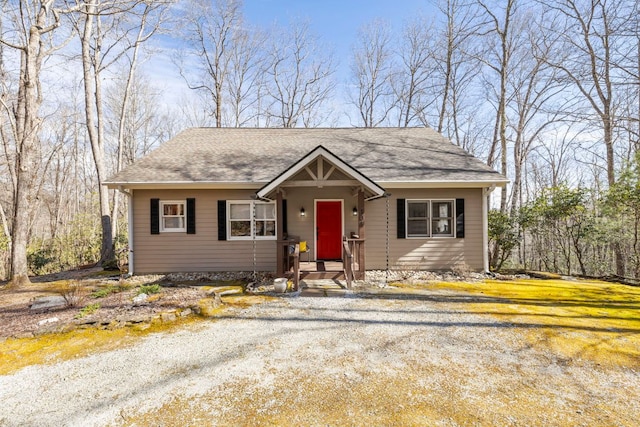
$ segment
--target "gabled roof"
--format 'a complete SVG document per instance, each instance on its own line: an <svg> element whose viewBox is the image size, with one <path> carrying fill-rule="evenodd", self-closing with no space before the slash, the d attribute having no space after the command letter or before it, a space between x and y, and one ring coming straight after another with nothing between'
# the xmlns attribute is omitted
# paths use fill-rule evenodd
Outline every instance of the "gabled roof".
<svg viewBox="0 0 640 427"><path fill-rule="evenodd" d="M385 190L381 187L322 146L318 146L289 168L285 170L270 182L264 186L256 193L259 198L265 198L279 186L311 163L320 158L326 159L332 164L337 167L344 173L354 178L368 192L370 197L379 197L385 194Z"/></svg>
<svg viewBox="0 0 640 427"><path fill-rule="evenodd" d="M216 188L229 187L258 189L269 183L320 145L377 185L387 188L409 184L422 187L431 186L475 186L506 185L507 179L476 158L431 129L425 128L314 128L310 129L252 128L194 128L186 130L114 176L105 183L111 187L144 188Z"/></svg>

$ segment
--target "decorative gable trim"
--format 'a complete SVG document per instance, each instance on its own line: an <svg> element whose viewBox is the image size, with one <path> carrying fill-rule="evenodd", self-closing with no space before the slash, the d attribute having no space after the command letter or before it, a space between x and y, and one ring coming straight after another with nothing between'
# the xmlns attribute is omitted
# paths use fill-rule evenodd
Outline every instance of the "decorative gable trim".
<svg viewBox="0 0 640 427"><path fill-rule="evenodd" d="M380 197L385 194L385 190L380 186L321 145L319 145L302 158L280 174L267 184L257 191L257 197L261 199L267 199L269 194L276 190L279 186L302 170L306 168L317 159L325 159L337 168L352 178L368 192L371 194L370 198Z"/></svg>

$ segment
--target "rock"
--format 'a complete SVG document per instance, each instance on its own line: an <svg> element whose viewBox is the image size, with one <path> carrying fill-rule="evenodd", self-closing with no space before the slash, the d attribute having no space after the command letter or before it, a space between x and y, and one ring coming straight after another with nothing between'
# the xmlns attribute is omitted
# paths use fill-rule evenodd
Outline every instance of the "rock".
<svg viewBox="0 0 640 427"><path fill-rule="evenodd" d="M52 317L54 318L50 318L44 319L39 321L38 324L40 326L51 323L55 323L59 321L59 318L57 317Z"/></svg>
<svg viewBox="0 0 640 427"><path fill-rule="evenodd" d="M133 298L133 304L136 305L142 305L146 303L148 299L148 295L144 293L142 293Z"/></svg>
<svg viewBox="0 0 640 427"><path fill-rule="evenodd" d="M67 303L63 296L57 295L52 296L48 296L36 298L30 306L31 310L42 310L62 308L67 307Z"/></svg>
<svg viewBox="0 0 640 427"><path fill-rule="evenodd" d="M186 317L192 314L193 312L194 311L190 308L186 308L179 313L180 317Z"/></svg>
<svg viewBox="0 0 640 427"><path fill-rule="evenodd" d="M222 306L219 296L216 298L205 298L201 299L198 303L200 315L207 317L212 316L216 314L218 307Z"/></svg>
<svg viewBox="0 0 640 427"><path fill-rule="evenodd" d="M221 298L221 294L216 290L215 289L206 293L207 298L210 298L215 300L216 307L222 304Z"/></svg>
<svg viewBox="0 0 640 427"><path fill-rule="evenodd" d="M165 312L160 314L161 319L163 323L167 323L174 322L177 320L177 317L175 312Z"/></svg>

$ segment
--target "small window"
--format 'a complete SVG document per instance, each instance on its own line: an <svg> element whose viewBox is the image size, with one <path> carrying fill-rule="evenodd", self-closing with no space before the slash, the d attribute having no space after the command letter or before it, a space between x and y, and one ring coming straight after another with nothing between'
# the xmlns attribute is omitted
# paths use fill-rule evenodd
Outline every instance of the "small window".
<svg viewBox="0 0 640 427"><path fill-rule="evenodd" d="M161 219L160 224L160 232L186 232L185 221L185 201L161 201L160 204Z"/></svg>
<svg viewBox="0 0 640 427"><path fill-rule="evenodd" d="M263 238L272 239L276 237L276 220L275 203L271 203L248 201L228 201L228 227L230 240L237 239Z"/></svg>
<svg viewBox="0 0 640 427"><path fill-rule="evenodd" d="M432 201L432 237L453 237L453 201Z"/></svg>
<svg viewBox="0 0 640 427"><path fill-rule="evenodd" d="M429 201L421 200L413 200L411 201L407 201L407 237L429 237Z"/></svg>

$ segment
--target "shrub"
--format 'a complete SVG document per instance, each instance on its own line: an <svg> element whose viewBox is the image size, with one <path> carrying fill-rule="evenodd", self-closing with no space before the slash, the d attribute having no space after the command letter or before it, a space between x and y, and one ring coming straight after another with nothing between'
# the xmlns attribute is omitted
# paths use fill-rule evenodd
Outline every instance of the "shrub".
<svg viewBox="0 0 640 427"><path fill-rule="evenodd" d="M79 318L81 318L94 313L95 312L101 307L100 303L92 303L82 308L79 313L74 317Z"/></svg>
<svg viewBox="0 0 640 427"><path fill-rule="evenodd" d="M85 286L80 282L76 280L70 280L61 282L57 285L56 292L63 297L68 307L75 307L81 305L85 299L87 294L87 290Z"/></svg>
<svg viewBox="0 0 640 427"><path fill-rule="evenodd" d="M113 293L119 292L119 289L113 286L109 285L106 287L102 288L95 291L91 294L91 297L96 299L99 298L103 298Z"/></svg>
<svg viewBox="0 0 640 427"><path fill-rule="evenodd" d="M152 284L150 285L141 285L138 291L138 294L144 294L142 293L149 295L159 293L161 290L161 286L158 284Z"/></svg>

